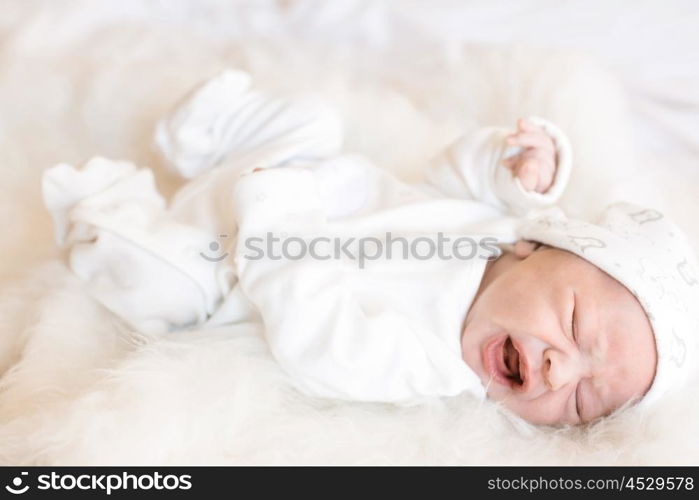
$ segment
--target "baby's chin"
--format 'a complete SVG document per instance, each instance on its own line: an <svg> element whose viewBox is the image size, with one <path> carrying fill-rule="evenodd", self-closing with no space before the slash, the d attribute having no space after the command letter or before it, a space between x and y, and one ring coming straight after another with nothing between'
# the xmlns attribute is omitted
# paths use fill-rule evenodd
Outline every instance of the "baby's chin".
<svg viewBox="0 0 699 500"><path fill-rule="evenodd" d="M492 401L497 403L508 416L520 419L530 424L557 427L568 424L559 418L551 418L551 412L547 415L545 411L537 411L536 409L517 400L516 396L492 395L488 391L487 397Z"/></svg>
<svg viewBox="0 0 699 500"><path fill-rule="evenodd" d="M461 345L461 353L462 359L466 364L478 377L484 387L488 387L490 378L483 364L481 352L482 352L482 342L477 341L478 336L476 332L473 332L467 325L462 332Z"/></svg>

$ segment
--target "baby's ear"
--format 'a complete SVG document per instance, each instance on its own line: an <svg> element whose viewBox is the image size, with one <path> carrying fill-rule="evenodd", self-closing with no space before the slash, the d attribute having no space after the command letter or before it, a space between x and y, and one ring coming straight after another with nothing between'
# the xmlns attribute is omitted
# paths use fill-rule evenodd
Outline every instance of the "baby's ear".
<svg viewBox="0 0 699 500"><path fill-rule="evenodd" d="M520 259L525 259L538 249L547 246L535 241L525 240L518 240L515 244L513 248L513 252L516 257Z"/></svg>

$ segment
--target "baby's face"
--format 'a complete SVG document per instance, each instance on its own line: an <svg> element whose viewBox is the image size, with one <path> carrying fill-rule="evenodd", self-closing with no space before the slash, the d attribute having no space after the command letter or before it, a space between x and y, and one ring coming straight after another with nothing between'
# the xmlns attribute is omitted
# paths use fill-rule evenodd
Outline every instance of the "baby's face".
<svg viewBox="0 0 699 500"><path fill-rule="evenodd" d="M480 377L490 397L532 423L553 425L585 423L610 413L631 399L641 396L649 389L654 377L657 358L652 328L642 307L626 288L601 270L574 254L553 248L543 247L522 259L508 253L492 265L464 322L462 349L464 360Z"/></svg>

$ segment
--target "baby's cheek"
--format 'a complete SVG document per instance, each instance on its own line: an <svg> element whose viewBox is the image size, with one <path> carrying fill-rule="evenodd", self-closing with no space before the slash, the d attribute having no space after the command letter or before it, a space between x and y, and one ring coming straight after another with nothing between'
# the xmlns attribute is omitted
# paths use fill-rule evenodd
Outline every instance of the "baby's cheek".
<svg viewBox="0 0 699 500"><path fill-rule="evenodd" d="M566 343L565 334L562 330L559 317L548 308L544 306L540 307L513 304L511 301L512 307L507 307L504 315L500 317L498 323L523 347L527 354L527 363L533 369L539 369L541 365L544 351L554 346L559 346Z"/></svg>
<svg viewBox="0 0 699 500"><path fill-rule="evenodd" d="M508 410L527 421L533 424L540 425L557 425L572 424L566 417L565 404L557 394L550 393L546 395L532 400L527 400L514 395L503 397L500 401Z"/></svg>

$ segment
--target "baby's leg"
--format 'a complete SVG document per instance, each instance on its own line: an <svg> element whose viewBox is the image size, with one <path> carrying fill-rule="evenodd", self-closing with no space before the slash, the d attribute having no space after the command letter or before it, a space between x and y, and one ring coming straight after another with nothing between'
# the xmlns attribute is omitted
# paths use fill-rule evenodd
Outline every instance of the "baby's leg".
<svg viewBox="0 0 699 500"><path fill-rule="evenodd" d="M54 220L58 241L66 251L68 264L72 271L86 282L88 291L104 305L136 329L145 332L158 332L204 322L219 304L232 285L230 267L227 262L206 260L201 254L216 237L204 229L178 221L165 207L165 202L155 187L151 170L140 169L129 163L95 158L79 170L67 165L59 165L46 171L43 180L44 201Z"/></svg>
<svg viewBox="0 0 699 500"><path fill-rule="evenodd" d="M151 171L127 163L95 158L80 171L63 164L46 171L44 178L44 200L53 217L59 242L66 248L70 268L87 283L89 291L108 308L140 331L162 331L203 322L212 315L235 284L233 269L226 252L234 245L236 225L230 202L235 183L241 172L258 166L271 167L296 159L311 160L333 154L340 147L341 131L338 119L328 108L314 100L286 101L267 97L249 89L249 77L244 73L228 71L200 87L158 125L156 140L169 165L186 178L199 176L179 191L168 208L155 188Z"/></svg>
<svg viewBox="0 0 699 500"><path fill-rule="evenodd" d="M332 109L318 99L310 98L287 100L270 96L250 88L250 75L240 71L228 70L195 89L168 115L159 122L156 131L156 144L170 168L185 178L193 178L225 162L228 167L235 165L239 168L252 165L265 167L274 166L295 158L314 159L326 157L337 152L341 146L342 134L340 122Z"/></svg>

